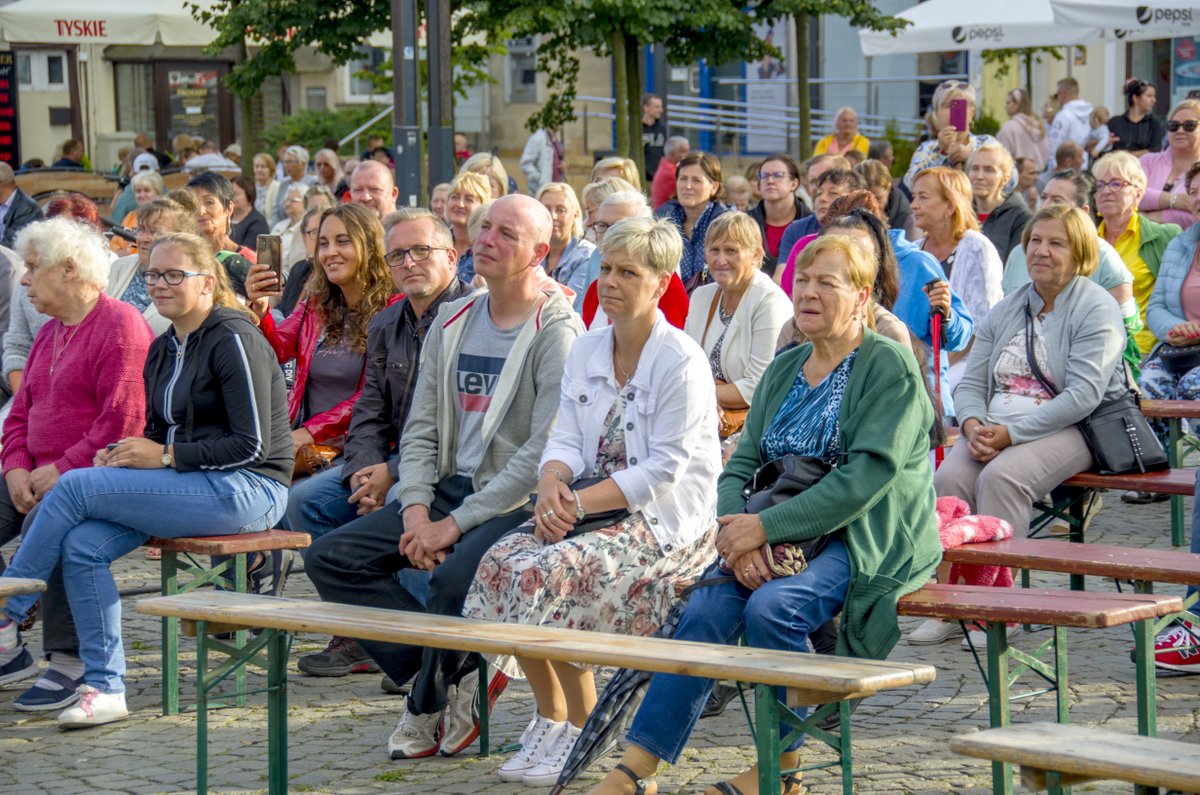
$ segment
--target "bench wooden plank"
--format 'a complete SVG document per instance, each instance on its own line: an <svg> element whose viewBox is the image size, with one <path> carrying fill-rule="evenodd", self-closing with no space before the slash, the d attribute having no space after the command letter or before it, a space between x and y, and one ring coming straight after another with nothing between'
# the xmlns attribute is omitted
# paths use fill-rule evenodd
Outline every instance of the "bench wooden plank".
<svg viewBox="0 0 1200 795"><path fill-rule="evenodd" d="M258 532L207 537L163 538L150 538L145 545L172 552L211 555L230 555L254 552L290 549L294 550L306 548L310 545L311 539L308 533L278 530L272 530Z"/></svg>
<svg viewBox="0 0 1200 795"><path fill-rule="evenodd" d="M1200 746L1192 744L1090 728L1077 725L1046 723L1027 723L953 737L950 742L951 749L963 755L1015 764L1041 771L1059 772L1091 779L1114 779L1152 787L1157 786L1188 792L1200 792Z"/></svg>
<svg viewBox="0 0 1200 795"><path fill-rule="evenodd" d="M23 594L44 592L46 588L45 582L38 579L14 578L0 577L0 599Z"/></svg>
<svg viewBox="0 0 1200 795"><path fill-rule="evenodd" d="M1043 571L1186 585L1200 584L1200 554L1179 551L1146 549L1039 539L1013 538L1000 541L967 544L944 551L943 559L948 562L967 564L1000 565Z"/></svg>
<svg viewBox="0 0 1200 795"><path fill-rule="evenodd" d="M214 591L145 599L138 603L139 613L250 627L268 627L293 632L336 634L365 639L430 646L489 654L519 654L527 657L714 678L727 678L824 693L867 695L885 689L933 682L935 674L934 666L814 655L741 647L736 655L719 645L515 624L506 624L358 606Z"/></svg>
<svg viewBox="0 0 1200 795"><path fill-rule="evenodd" d="M1196 468L1180 468L1144 473L1137 473L1118 475L1103 475L1091 472L1082 472L1070 478L1062 485L1091 488L1104 488L1116 490L1131 490L1191 497L1195 489Z"/></svg>
<svg viewBox="0 0 1200 795"><path fill-rule="evenodd" d="M1177 418L1196 419L1200 418L1200 401L1194 400L1157 400L1141 399L1140 404L1141 413L1146 417L1166 419Z"/></svg>
<svg viewBox="0 0 1200 795"><path fill-rule="evenodd" d="M1045 589L998 588L981 586L932 584L901 598L898 605L899 615L956 620L972 620L1014 623L1031 623L1080 628L1100 628L1116 626L1182 611L1181 597L1152 594L1105 594Z"/></svg>

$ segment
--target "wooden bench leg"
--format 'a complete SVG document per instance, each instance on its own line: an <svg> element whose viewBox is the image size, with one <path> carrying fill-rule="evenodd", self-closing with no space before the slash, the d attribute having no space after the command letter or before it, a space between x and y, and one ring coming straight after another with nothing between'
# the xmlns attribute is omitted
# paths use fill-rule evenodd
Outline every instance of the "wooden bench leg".
<svg viewBox="0 0 1200 795"><path fill-rule="evenodd" d="M1172 495L1170 499L1171 515L1171 541L1173 546L1180 547L1186 545L1185 532L1184 500L1182 496ZM1167 449L1169 466L1174 469L1182 466L1182 418L1170 418L1168 424L1169 439Z"/></svg>
<svg viewBox="0 0 1200 795"><path fill-rule="evenodd" d="M288 787L287 679L288 633L276 630L264 630L273 634L268 643L268 719L269 749L269 795L287 795Z"/></svg>
<svg viewBox="0 0 1200 795"><path fill-rule="evenodd" d="M781 706L774 686L759 684L755 688L755 704L757 759L759 776L759 793L766 793L770 795L779 795L781 791L781 779L780 756L782 750L779 726Z"/></svg>
<svg viewBox="0 0 1200 795"><path fill-rule="evenodd" d="M989 722L992 729L1010 725L1009 684L1007 626L1004 622L989 622L987 626L987 685L989 697ZM1012 795L1013 791L1011 769L1007 763L993 761L992 765L993 795Z"/></svg>
<svg viewBox="0 0 1200 795"><path fill-rule="evenodd" d="M480 723L479 730L479 745L481 757L488 757L490 753L490 720L489 697L490 681L488 664L484 655L478 654L478 686L477 691L479 719Z"/></svg>
<svg viewBox="0 0 1200 795"><path fill-rule="evenodd" d="M1136 684L1138 703L1138 731L1140 735L1153 737L1157 735L1156 714L1156 674L1153 660L1154 650L1153 618L1134 622L1133 627L1135 643L1136 675Z"/></svg>
<svg viewBox="0 0 1200 795"><path fill-rule="evenodd" d="M208 643L207 622L197 622L197 701L196 705L197 717L197 780L196 789L197 795L207 795L208 760L208 692L211 685L207 678L208 670ZM179 692L176 690L176 700Z"/></svg>

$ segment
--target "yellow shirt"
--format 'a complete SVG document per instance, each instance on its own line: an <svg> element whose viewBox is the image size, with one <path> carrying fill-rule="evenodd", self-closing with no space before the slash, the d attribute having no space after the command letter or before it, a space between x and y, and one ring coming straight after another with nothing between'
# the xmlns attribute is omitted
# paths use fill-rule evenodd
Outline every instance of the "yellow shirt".
<svg viewBox="0 0 1200 795"><path fill-rule="evenodd" d="M828 135L818 141L814 149L813 155L830 154L842 154L845 150L835 152L831 151L831 147L834 143L835 135ZM857 149L864 157L867 156L869 148L869 139L860 134L856 134L852 140L850 148Z"/></svg>
<svg viewBox="0 0 1200 795"><path fill-rule="evenodd" d="M1134 337L1140 351L1144 356L1159 342L1146 324L1146 311L1156 278L1139 254L1140 240L1140 216L1135 211L1127 228L1120 235L1113 246L1133 276L1133 293L1144 329L1136 333ZM1105 237L1106 228L1103 221L1099 228L1098 233L1101 238Z"/></svg>

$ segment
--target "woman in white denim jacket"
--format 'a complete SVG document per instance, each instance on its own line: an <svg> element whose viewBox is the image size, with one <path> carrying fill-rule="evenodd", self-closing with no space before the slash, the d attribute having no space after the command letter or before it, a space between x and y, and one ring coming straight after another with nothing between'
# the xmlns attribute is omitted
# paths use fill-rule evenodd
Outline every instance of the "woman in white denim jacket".
<svg viewBox="0 0 1200 795"><path fill-rule="evenodd" d="M716 483L720 468L716 399L706 355L690 337L670 325L656 307L681 256L682 240L671 221L630 218L616 223L605 233L598 286L601 304L612 323L584 334L575 342L565 363L558 422L543 453L533 522L496 543L483 557L464 607L464 616L496 621L549 625L645 636L655 632L674 600L676 582L693 579L716 557L711 545L716 519ZM570 664L516 658L534 693L538 709L521 739L522 750L498 769L501 779L539 786L553 785L596 700L592 669ZM616 509L628 509L627 519L567 537L582 516ZM586 477L601 479L591 486L571 488L575 480ZM519 673L507 658L500 665L510 675Z"/></svg>

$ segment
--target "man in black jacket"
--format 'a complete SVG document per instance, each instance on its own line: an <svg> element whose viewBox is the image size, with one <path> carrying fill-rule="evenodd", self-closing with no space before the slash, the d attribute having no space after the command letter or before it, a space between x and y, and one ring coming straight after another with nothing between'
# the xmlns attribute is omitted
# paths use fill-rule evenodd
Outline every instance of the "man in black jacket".
<svg viewBox="0 0 1200 795"><path fill-rule="evenodd" d="M466 296L472 288L456 276L456 252L448 229L434 214L422 208L404 208L385 217L386 244L393 280L405 297L386 308L371 320L368 329L366 374L361 394L353 409L341 465L296 483L290 492L287 518L290 529L310 533L314 539L385 505L389 491L398 480L396 451L415 387L422 341L441 304ZM314 676L334 676L379 670L354 640L335 637L324 651L300 658L299 669Z"/></svg>
<svg viewBox="0 0 1200 795"><path fill-rule="evenodd" d="M37 202L26 194L16 185L14 172L7 163L0 162L0 231L0 245L11 249L17 232L30 223L43 219L43 214Z"/></svg>

